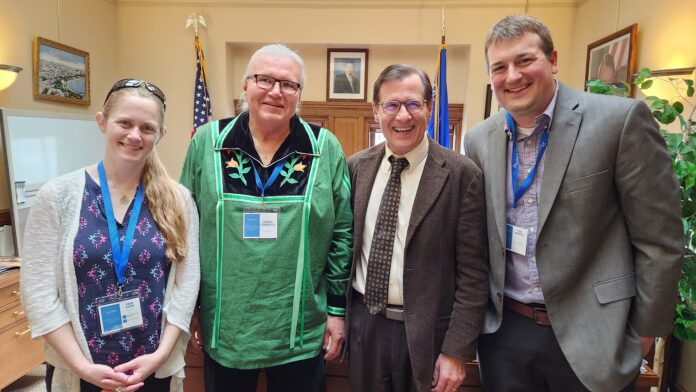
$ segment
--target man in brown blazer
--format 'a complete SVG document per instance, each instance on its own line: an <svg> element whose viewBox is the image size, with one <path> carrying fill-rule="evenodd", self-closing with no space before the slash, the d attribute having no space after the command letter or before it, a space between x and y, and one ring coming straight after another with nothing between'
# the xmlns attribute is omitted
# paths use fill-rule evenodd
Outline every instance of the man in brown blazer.
<svg viewBox="0 0 696 392"><path fill-rule="evenodd" d="M475 357L475 341L481 330L487 296L487 275L484 187L481 171L467 158L444 148L425 136L430 110L431 84L425 73L413 67L401 64L388 66L376 80L373 95L373 111L387 142L356 154L348 160L351 179L354 214L354 254L347 310L351 390L368 392L391 391L451 392L460 386L466 376L464 362Z"/></svg>

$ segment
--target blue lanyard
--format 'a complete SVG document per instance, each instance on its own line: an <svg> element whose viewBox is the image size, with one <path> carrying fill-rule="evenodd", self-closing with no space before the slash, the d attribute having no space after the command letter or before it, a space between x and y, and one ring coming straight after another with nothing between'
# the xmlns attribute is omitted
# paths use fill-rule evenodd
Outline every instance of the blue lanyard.
<svg viewBox="0 0 696 392"><path fill-rule="evenodd" d="M531 168L529 173L524 179L521 184L518 184L519 164L519 155L516 137L516 129L514 121L509 112L506 112L506 119L508 127L511 132L512 146L511 169L511 179L514 198L513 203L513 208L517 208L517 203L532 184L538 164L542 158L548 143L549 133L548 126L543 132L538 151L536 161Z"/></svg>
<svg viewBox="0 0 696 392"><path fill-rule="evenodd" d="M263 185L254 163L253 159L251 159L252 166L254 171L255 181L258 189L260 193L261 197L264 197L266 191L276 180L286 160L281 161L277 162L271 174L264 185Z"/></svg>
<svg viewBox="0 0 696 392"><path fill-rule="evenodd" d="M108 184L103 165L103 161L98 162L98 168L100 180L100 184L108 225L114 266L119 286L123 285L128 262L137 221L144 198L144 194L142 184L139 184L137 190L133 208L128 223L122 249L119 243L118 233Z"/></svg>

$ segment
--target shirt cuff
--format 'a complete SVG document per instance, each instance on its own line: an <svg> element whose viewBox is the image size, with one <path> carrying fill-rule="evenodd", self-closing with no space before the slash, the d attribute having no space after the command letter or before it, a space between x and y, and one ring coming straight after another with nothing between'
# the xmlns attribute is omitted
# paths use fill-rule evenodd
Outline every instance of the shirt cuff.
<svg viewBox="0 0 696 392"><path fill-rule="evenodd" d="M327 294L327 312L329 315L341 317L345 316L346 300L345 296L334 295L332 294Z"/></svg>

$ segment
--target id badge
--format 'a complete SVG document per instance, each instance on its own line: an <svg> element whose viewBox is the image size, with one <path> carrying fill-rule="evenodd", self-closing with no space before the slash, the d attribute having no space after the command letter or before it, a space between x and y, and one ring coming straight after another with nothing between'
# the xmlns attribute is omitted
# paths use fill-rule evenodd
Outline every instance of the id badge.
<svg viewBox="0 0 696 392"><path fill-rule="evenodd" d="M528 238L528 229L519 227L507 223L507 230L506 249L518 254L524 256L526 255L526 251Z"/></svg>
<svg viewBox="0 0 696 392"><path fill-rule="evenodd" d="M243 239L270 240L276 240L278 237L278 225L280 208L264 208L262 209L245 209L243 213Z"/></svg>
<svg viewBox="0 0 696 392"><path fill-rule="evenodd" d="M137 290L132 290L118 294L101 297L96 298L100 330L101 328L101 335L105 336L131 329L143 326L143 320L141 306L141 302Z"/></svg>

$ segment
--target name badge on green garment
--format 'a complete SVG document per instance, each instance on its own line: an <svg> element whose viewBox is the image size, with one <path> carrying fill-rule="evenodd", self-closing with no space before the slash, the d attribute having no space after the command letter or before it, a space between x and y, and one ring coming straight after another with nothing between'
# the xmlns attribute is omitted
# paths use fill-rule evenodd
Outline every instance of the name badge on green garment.
<svg viewBox="0 0 696 392"><path fill-rule="evenodd" d="M259 209L245 209L243 213L243 239L270 240L276 240L278 237L278 225L280 209L278 208L263 208Z"/></svg>

